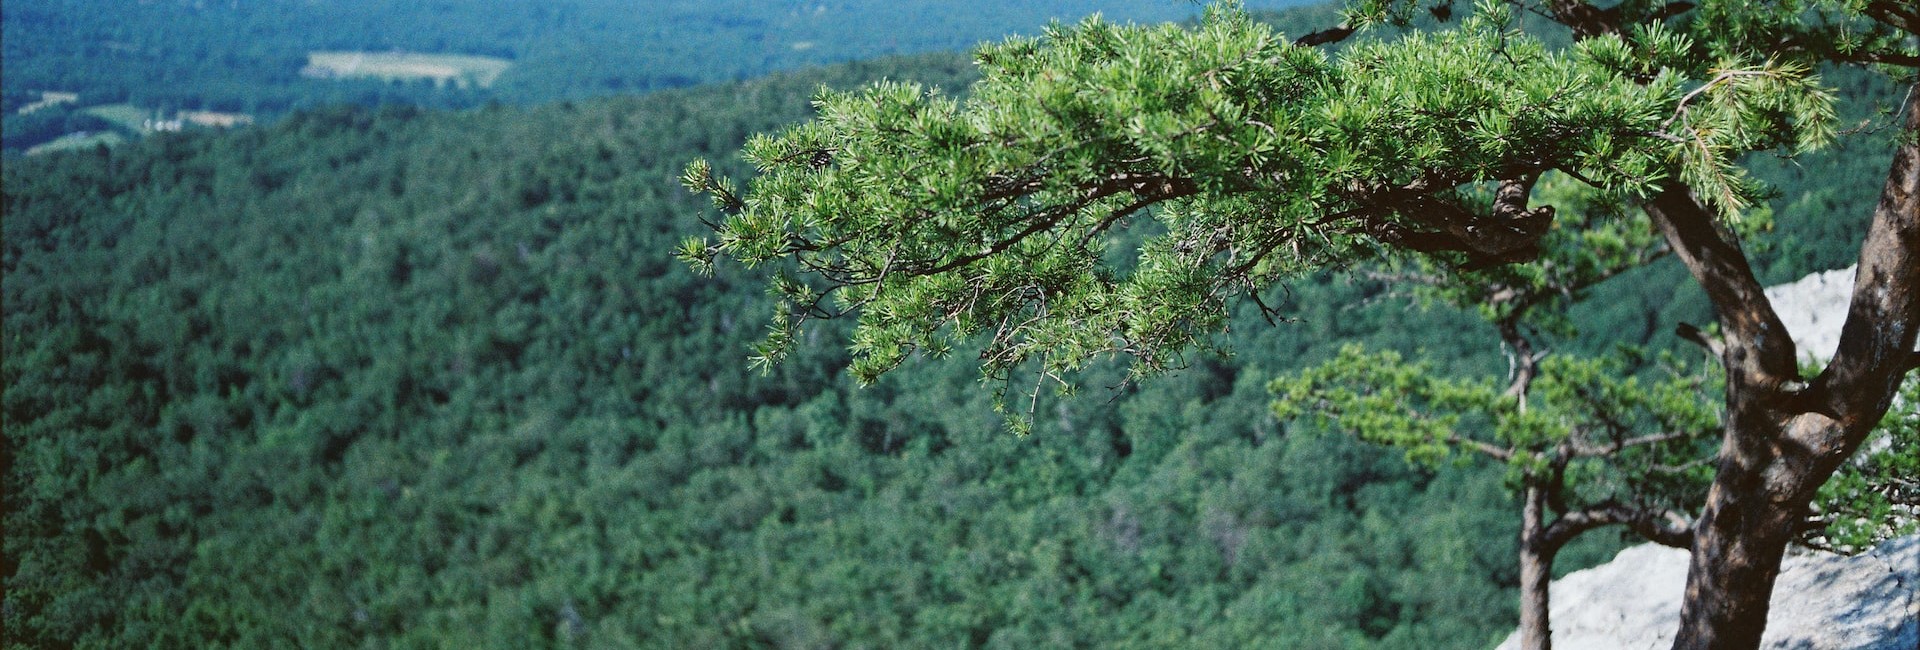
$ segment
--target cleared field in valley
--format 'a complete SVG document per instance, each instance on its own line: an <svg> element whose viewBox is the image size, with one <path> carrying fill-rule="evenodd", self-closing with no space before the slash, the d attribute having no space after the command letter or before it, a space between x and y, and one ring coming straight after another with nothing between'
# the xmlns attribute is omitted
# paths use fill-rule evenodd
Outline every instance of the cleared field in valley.
<svg viewBox="0 0 1920 650"><path fill-rule="evenodd" d="M24 115L29 114L41 109L65 103L73 103L78 101L80 95L76 93L49 91L42 91L40 100L26 105L18 109L17 114Z"/></svg>
<svg viewBox="0 0 1920 650"><path fill-rule="evenodd" d="M30 148L24 153L29 156L60 151L90 148L102 144L110 146L120 144L126 140L125 136L112 132L102 132L83 134L69 134L53 141Z"/></svg>
<svg viewBox="0 0 1920 650"><path fill-rule="evenodd" d="M130 104L112 104L89 107L82 110L86 113L90 114L122 127L132 133L143 133L148 130L146 122L154 117L153 112Z"/></svg>
<svg viewBox="0 0 1920 650"><path fill-rule="evenodd" d="M456 87L490 87L512 63L504 59L480 56L378 52L340 51L317 51L309 53L308 65L301 71L302 75L313 78L369 78L404 81L427 79L438 85L452 85Z"/></svg>

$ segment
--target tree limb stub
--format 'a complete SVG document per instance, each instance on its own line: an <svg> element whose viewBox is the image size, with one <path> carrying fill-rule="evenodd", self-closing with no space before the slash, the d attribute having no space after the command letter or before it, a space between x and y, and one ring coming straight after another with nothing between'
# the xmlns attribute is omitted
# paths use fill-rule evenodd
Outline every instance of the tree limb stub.
<svg viewBox="0 0 1920 650"><path fill-rule="evenodd" d="M1795 346L1785 326L1771 304L1741 249L1723 237L1712 213L1698 202L1684 186L1667 185L1644 207L1681 262L1704 289L1720 318L1724 334L1721 350L1730 381L1776 389L1798 377Z"/></svg>
<svg viewBox="0 0 1920 650"><path fill-rule="evenodd" d="M1307 34L1295 40L1294 45L1302 47L1311 47L1343 41L1355 33L1355 29L1344 23L1338 26L1317 31Z"/></svg>
<svg viewBox="0 0 1920 650"><path fill-rule="evenodd" d="M1698 327L1689 323L1679 323L1675 329L1675 334L1684 340L1694 343L1707 351L1714 359L1721 359L1725 353L1724 344L1719 338L1711 337Z"/></svg>

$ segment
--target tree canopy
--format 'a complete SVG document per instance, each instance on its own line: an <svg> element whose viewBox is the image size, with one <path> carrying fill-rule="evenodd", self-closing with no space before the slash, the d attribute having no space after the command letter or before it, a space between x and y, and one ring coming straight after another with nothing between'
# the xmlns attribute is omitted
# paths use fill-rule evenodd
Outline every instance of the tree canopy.
<svg viewBox="0 0 1920 650"><path fill-rule="evenodd" d="M729 214L711 239L689 239L680 255L705 271L723 254L749 265L782 264L772 289L783 298L758 360L776 362L810 319L854 313L852 374L868 382L917 353L939 356L982 334L981 370L990 379L1030 367L1045 382L1104 354L1130 354L1135 377L1162 371L1226 323L1227 300L1318 270L1411 255L1499 292L1498 279L1472 275L1490 267L1525 265L1516 276L1612 276L1614 269L1556 266L1556 232L1615 233L1614 220L1560 216L1538 187L1548 174L1576 179L1587 193L1633 205L1649 218L1630 232L1656 240L1685 265L1717 309L1719 339L1689 328L1682 333L1717 356L1727 376L1721 444L1699 518L1673 539L1694 549L1678 647L1749 647L1758 643L1781 554L1818 489L1864 441L1920 355L1913 347L1919 312L1920 111L1903 102L1899 150L1861 250L1861 270L1840 351L1824 370L1804 378L1784 326L1760 287L1741 242L1765 229L1747 210L1766 193L1746 172L1746 157L1767 150L1790 156L1820 147L1835 135L1835 111L1817 73L1820 65L1873 63L1911 84L1920 14L1890 2L1629 2L1605 8L1577 0L1479 2L1459 27L1342 43L1371 24L1404 23L1420 8L1446 20L1452 5L1394 1L1354 2L1343 25L1290 40L1222 2L1194 26L1115 26L1096 19L979 49L982 78L959 100L906 84L877 84L857 93L822 93L815 120L750 142L744 152L759 172L745 192L696 161L683 180ZM1498 323L1515 360L1517 412L1496 427L1514 442L1546 434L1525 399L1539 361L1509 323ZM1383 439L1446 439L1429 420L1386 416L1353 427ZM1489 395L1385 373L1366 377L1458 405ZM1595 401L1589 420L1625 419L1636 399ZM1681 416L1690 424L1652 439L1699 434L1703 417ZM1369 403L1348 418L1397 412L1396 404ZM1548 643L1544 618L1528 626L1536 648ZM1599 391L1658 395L1662 390L1599 385ZM1547 19L1525 31L1515 19L1524 10ZM1554 372L1594 375L1594 367L1559 363ZM1546 44L1553 33L1572 37L1563 48ZM1544 594L1544 571L1526 580ZM1547 505L1528 492L1529 514Z"/></svg>
<svg viewBox="0 0 1920 650"><path fill-rule="evenodd" d="M1532 257L1553 221L1554 207L1529 205L1530 191L1543 173L1556 170L1613 194L1646 195L1667 179L1686 179L1712 196L1730 220L1757 192L1732 161L1747 151L1782 146L1810 149L1830 134L1830 99L1801 64L1774 61L1728 70L1674 69L1697 45L1668 30L1585 40L1561 52L1514 28L1510 9L1491 3L1457 29L1356 45L1335 57L1294 43L1228 4L1215 6L1198 26L1115 26L1098 20L980 49L981 79L961 101L908 84L879 84L857 92L821 95L816 120L750 142L745 152L760 172L744 195L696 162L685 180L739 214L719 225L717 241L690 240L682 253L702 266L721 253L753 266L781 257L822 283L783 279L776 286L789 301L763 354L772 359L809 316L858 308L854 373L869 380L917 350L940 354L965 337L991 331L983 366L997 377L1033 358L1049 373L1072 369L1099 352L1129 352L1144 373L1156 370L1224 322L1227 300L1319 268L1349 264L1377 255L1383 246L1456 255L1464 265L1483 266Z"/></svg>

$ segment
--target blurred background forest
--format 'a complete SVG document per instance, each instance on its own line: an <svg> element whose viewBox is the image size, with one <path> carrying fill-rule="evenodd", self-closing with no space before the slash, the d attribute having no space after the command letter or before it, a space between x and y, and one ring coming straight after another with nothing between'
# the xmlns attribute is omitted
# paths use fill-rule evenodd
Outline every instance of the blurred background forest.
<svg viewBox="0 0 1920 650"><path fill-rule="evenodd" d="M743 362L770 306L759 277L731 268L700 278L670 257L680 238L702 230L697 202L674 182L686 161L705 156L744 172L733 155L747 136L807 117L812 91L890 77L961 90L973 74L964 53L931 53L764 73L897 51L944 50L1040 24L1065 2L922 20L928 3L715 3L715 16L656 17L640 32L617 2L512 5L524 16L471 3L10 1L4 6L9 153L4 170L4 588L0 632L10 647L1078 647L1467 648L1491 646L1514 625L1516 511L1497 470L1411 467L1395 452L1272 418L1266 383L1356 342L1435 358L1447 372L1498 373L1504 366L1493 331L1474 315L1417 307L1384 283L1333 274L1274 289L1264 299L1290 320L1271 324L1248 304L1220 342L1233 356L1195 355L1185 370L1119 390L1120 366L1091 370L1078 397L1043 400L1033 436L1008 435L968 354L914 362L867 389L852 385L836 323L817 327L795 358L762 376ZM1776 229L1753 255L1768 284L1850 263L1889 153L1885 133L1868 129L1803 160L1757 162L1778 191ZM75 108L107 103L280 115L228 131L195 128L23 158L12 141L19 97L50 90L79 92ZM1675 265L1660 264L1602 286L1575 308L1583 337L1556 346L1675 345L1674 324L1709 322L1706 303ZM514 62L491 87L300 78L309 50L397 50L501 57ZM1852 122L1872 121L1890 89L1835 75ZM1619 542L1601 534L1562 554L1561 572L1603 560ZM810 22L811 16L869 4L888 29ZM1328 24L1331 12L1317 7L1269 16L1292 33ZM1188 7L1143 0L1121 4L1152 18ZM692 29L710 41L649 37ZM181 64L226 60L226 73Z"/></svg>

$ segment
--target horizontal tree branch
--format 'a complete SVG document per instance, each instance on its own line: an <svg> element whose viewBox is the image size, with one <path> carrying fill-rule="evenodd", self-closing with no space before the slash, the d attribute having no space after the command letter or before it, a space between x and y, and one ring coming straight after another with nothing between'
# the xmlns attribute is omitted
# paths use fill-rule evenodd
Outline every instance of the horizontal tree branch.
<svg viewBox="0 0 1920 650"><path fill-rule="evenodd" d="M1126 192L1132 192L1141 199L1118 210L1128 215L1153 204L1197 194L1200 188L1190 180L1151 174L1116 174L1109 177L1107 182L1093 188L1087 196L1071 204L1054 208L1049 216L1031 220L1026 227L1011 236L996 242L979 252L959 256L929 267L901 269L902 273L911 276L932 275L960 268L1006 251L1027 238L1050 229L1064 220L1077 216L1087 206L1098 200ZM1116 219L1106 219L1101 224L1110 226Z"/></svg>
<svg viewBox="0 0 1920 650"><path fill-rule="evenodd" d="M1655 434L1650 434L1612 442L1608 444L1594 445L1573 441L1572 447L1573 457L1598 457L1611 455L1630 448L1650 445L1693 437L1698 434L1684 432L1666 432Z"/></svg>
<svg viewBox="0 0 1920 650"><path fill-rule="evenodd" d="M1451 434L1447 441L1451 444L1458 445L1500 461L1505 462L1510 461L1513 456L1513 450L1501 447L1482 441L1462 436L1458 434Z"/></svg>
<svg viewBox="0 0 1920 650"><path fill-rule="evenodd" d="M1295 40L1293 45L1303 47L1311 47L1343 41L1357 31L1344 22L1341 25L1309 33Z"/></svg>
<svg viewBox="0 0 1920 650"><path fill-rule="evenodd" d="M1676 326L1675 334L1684 340L1694 343L1705 349L1716 359L1722 358L1725 352L1724 345L1720 339L1711 337L1699 328L1691 324L1683 322Z"/></svg>
<svg viewBox="0 0 1920 650"><path fill-rule="evenodd" d="M1661 21L1694 9L1696 4L1684 0L1671 2L1652 9L1644 15L1628 16L1622 11L1633 3L1626 3L1603 9L1583 0L1550 0L1547 4L1548 17L1572 29L1576 37L1582 39L1611 34L1625 36L1631 23L1644 23Z"/></svg>
<svg viewBox="0 0 1920 650"><path fill-rule="evenodd" d="M1550 548L1556 548L1584 532L1603 526L1621 524L1648 540L1669 547L1687 549L1691 546L1693 532L1688 518L1673 510L1630 506L1614 502L1607 502L1564 514L1547 527L1543 537Z"/></svg>
<svg viewBox="0 0 1920 650"><path fill-rule="evenodd" d="M1528 260L1539 255L1538 242L1550 229L1555 213L1551 205L1528 210L1527 201L1540 172L1525 168L1512 170L1513 175L1500 181L1492 208L1488 214L1477 214L1442 194L1466 180L1437 174L1402 186L1377 186L1352 188L1346 198L1367 208L1363 230L1378 240L1392 246L1423 253L1459 252L1468 255L1468 269ZM1395 216L1412 221L1417 227L1391 220Z"/></svg>

